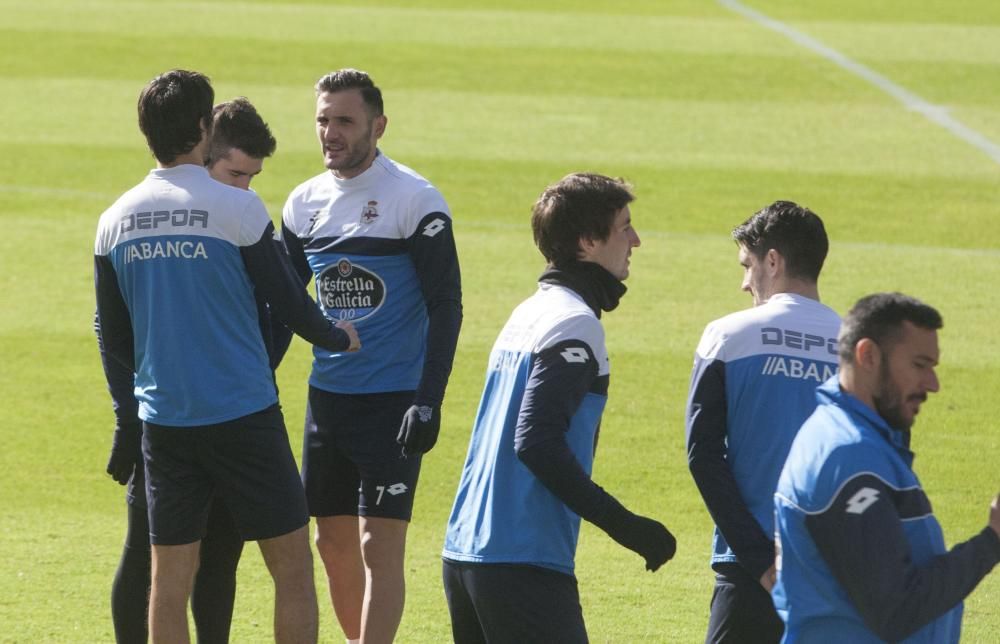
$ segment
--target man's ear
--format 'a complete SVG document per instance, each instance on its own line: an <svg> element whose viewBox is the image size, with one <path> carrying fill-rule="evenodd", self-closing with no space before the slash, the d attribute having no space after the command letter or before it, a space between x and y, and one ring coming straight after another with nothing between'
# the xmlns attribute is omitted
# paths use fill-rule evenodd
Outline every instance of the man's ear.
<svg viewBox="0 0 1000 644"><path fill-rule="evenodd" d="M773 277L784 272L785 262L785 258L776 249L772 248L765 253L762 263L768 274Z"/></svg>
<svg viewBox="0 0 1000 644"><path fill-rule="evenodd" d="M875 371L880 367L883 357L881 347L873 340L869 338L863 338L857 342L854 348L854 363L860 368L866 371Z"/></svg>
<svg viewBox="0 0 1000 644"><path fill-rule="evenodd" d="M591 258L594 251L597 245L595 241L587 237L580 237L578 241L578 259L586 260Z"/></svg>
<svg viewBox="0 0 1000 644"><path fill-rule="evenodd" d="M376 140L382 137L385 131L388 122L387 116L383 115L376 116L373 120L373 125L372 125Z"/></svg>

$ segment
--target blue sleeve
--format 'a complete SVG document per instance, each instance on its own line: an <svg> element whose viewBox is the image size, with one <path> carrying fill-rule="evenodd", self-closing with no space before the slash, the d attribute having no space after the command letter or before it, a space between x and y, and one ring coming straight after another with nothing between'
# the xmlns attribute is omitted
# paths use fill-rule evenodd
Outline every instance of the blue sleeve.
<svg viewBox="0 0 1000 644"><path fill-rule="evenodd" d="M95 325L103 357L115 361L131 374L135 372L134 338L130 315L119 287L115 270L108 256L94 256L94 272L97 312Z"/></svg>
<svg viewBox="0 0 1000 644"><path fill-rule="evenodd" d="M775 550L773 539L765 534L744 501L727 460L727 414L725 364L722 360L707 360L696 356L686 413L686 437L689 469L714 522L741 565L753 579L759 579L775 562Z"/></svg>
<svg viewBox="0 0 1000 644"><path fill-rule="evenodd" d="M255 288L267 303L274 318L311 343L331 351L343 351L349 347L349 339L346 333L325 317L316 304L309 296L296 273L291 260L274 236L274 226L269 223L260 239L254 244L240 248L241 254Z"/></svg>
<svg viewBox="0 0 1000 644"><path fill-rule="evenodd" d="M427 310L428 326L424 366L415 399L418 404L440 405L443 400L455 353L463 315L460 271L452 226L451 218L441 213L430 213L421 220L414 233L407 241L409 252L417 273Z"/></svg>
<svg viewBox="0 0 1000 644"><path fill-rule="evenodd" d="M607 378L598 378L596 360L587 344L578 340L570 340L556 345L541 352L535 357L515 430L515 449L518 457L537 479L573 512L604 529L611 516L623 510L619 502L593 481L574 456L565 439L572 418L586 394L595 387L602 387L606 393ZM569 362L560 355L568 348L582 348L591 358L585 362Z"/></svg>
<svg viewBox="0 0 1000 644"><path fill-rule="evenodd" d="M134 374L118 361L110 359L104 348L99 320L95 313L94 328L97 338L98 349L100 354L109 392L111 396L113 409L116 419L117 426L121 427L130 424L134 425L141 422L138 417L138 404L134 395Z"/></svg>
<svg viewBox="0 0 1000 644"><path fill-rule="evenodd" d="M929 501L921 488L895 489L873 474L859 474L844 483L833 500L822 512L806 516L805 524L822 557L861 615L866 625L882 639L898 642L957 605L1000 560L1000 537L989 527L971 539L932 559L924 566L915 565L903 528L902 519L915 520L932 513Z"/></svg>

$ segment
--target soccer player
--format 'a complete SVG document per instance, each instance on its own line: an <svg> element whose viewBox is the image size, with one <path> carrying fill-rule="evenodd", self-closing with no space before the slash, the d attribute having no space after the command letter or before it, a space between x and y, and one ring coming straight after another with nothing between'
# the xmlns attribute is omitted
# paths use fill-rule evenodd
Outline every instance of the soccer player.
<svg viewBox="0 0 1000 644"><path fill-rule="evenodd" d="M753 308L728 315L707 325L696 351L686 414L688 466L716 526L711 563L716 576L706 640L711 643L779 642L783 628L769 593L774 580L773 507L772 497L791 442L803 421L815 409L815 388L835 372L839 315L819 301L818 278L828 251L828 239L821 219L808 209L787 201L777 201L752 216L732 232L744 272L742 289L752 294Z"/></svg>
<svg viewBox="0 0 1000 644"><path fill-rule="evenodd" d="M149 625L153 641L188 642L187 605L211 499L216 495L225 502L243 539L257 540L275 584L275 639L279 642L316 642L317 618L305 498L279 407L273 375L258 322L255 291L259 292L277 319L309 341L336 352L359 348L357 333L349 324L332 325L305 292L281 247L268 214L257 194L213 181L204 166L212 127L213 90L205 75L175 69L156 77L145 86L138 101L139 125L156 160L156 169L101 215L95 245L95 280L100 337L105 356L134 373L138 415L143 421L142 442L152 559Z"/></svg>
<svg viewBox="0 0 1000 644"><path fill-rule="evenodd" d="M647 570L655 571L675 554L676 540L660 522L632 513L590 478L598 431L608 394L609 364L600 315L617 307L625 289L632 249L641 243L632 223L629 205L634 197L626 183L600 175L583 173L567 176L544 191L533 208L532 223L535 242L549 264L539 279L538 290L515 309L494 344L487 367L486 382L448 526L443 553L443 579L456 644L495 642L587 642L587 636L573 567L581 517L598 526L620 544L644 557Z"/></svg>
<svg viewBox="0 0 1000 644"><path fill-rule="evenodd" d="M1000 560L1000 495L992 500L987 526L975 536L947 551L941 527L932 512L931 504L912 468L911 429L922 403L941 386L935 371L940 356L937 333L944 323L937 310L915 299L898 293L879 293L860 299L846 316L839 338L839 374L826 381L817 392L819 406L801 428L791 448L774 496L779 545L779 568L773 598L786 627L784 642L845 642L865 644L887 641L913 643L959 643L963 600Z"/></svg>
<svg viewBox="0 0 1000 644"><path fill-rule="evenodd" d="M316 127L326 170L293 189L284 207L282 237L302 280L314 279L319 303L330 319L352 321L367 339L365 347L353 355L316 346L308 394L302 464L310 514L317 517L316 543L327 573L333 607L348 641L391 642L398 628L404 606L404 547L423 453L434 447L440 427L441 409L462 318L460 274L448 205L435 187L412 170L386 157L376 145L387 125L381 92L365 72L344 68L323 76L316 85Z"/></svg>
<svg viewBox="0 0 1000 644"><path fill-rule="evenodd" d="M141 450L141 421L138 416L138 404L133 394L135 377L123 365L106 357L102 350L102 360L116 416L116 428L107 470L119 484L127 485L128 526L125 543L112 588L112 613L116 639L121 644L147 641L147 602L150 586L150 545ZM236 571L243 547L243 541L224 502L212 500L191 598L191 608L199 643L228 642L236 588ZM208 166L210 176L218 181L246 190L254 176L261 172L264 159L274 153L276 142L267 125L247 99L241 97L215 106ZM271 326L268 307L258 304L261 333L267 347L272 368L276 368L281 356L272 348L277 344L287 349L287 328L282 325ZM274 329L282 329L276 342L271 340Z"/></svg>

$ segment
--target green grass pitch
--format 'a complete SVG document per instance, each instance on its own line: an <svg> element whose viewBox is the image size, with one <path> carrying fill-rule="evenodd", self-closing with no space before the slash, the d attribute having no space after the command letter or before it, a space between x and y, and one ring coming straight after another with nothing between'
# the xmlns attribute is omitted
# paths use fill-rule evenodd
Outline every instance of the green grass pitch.
<svg viewBox="0 0 1000 644"><path fill-rule="evenodd" d="M439 554L491 343L512 307L532 292L542 263L530 240L528 208L545 185L572 171L591 170L628 178L636 187L633 219L644 243L634 254L628 296L605 320L614 375L593 477L630 507L663 520L679 538L678 557L656 574L645 573L640 559L585 523L576 560L584 611L594 642L701 642L713 579L708 567L711 523L685 466L683 408L693 351L705 322L749 305L728 231L760 207L782 197L810 206L825 219L833 244L820 287L824 300L843 313L858 296L879 290L903 290L939 307L943 315L941 392L931 398L914 429L916 466L951 544L982 528L998 481L997 393L1000 389L1000 345L995 340L1000 302L1000 164L832 62L710 0L460 0L280 1L0 0L0 543L0 642L92 642L113 640L108 593L126 527L123 491L104 472L113 421L93 337L91 252L98 215L152 166L134 117L140 87L157 73L177 66L210 75L220 99L247 95L270 123L280 145L255 185L276 220L288 191L322 169L312 126L314 81L329 70L351 65L369 71L384 90L389 124L382 148L434 181L452 205L464 277L465 322L445 409L441 441L425 461L407 553L408 598L398 642L447 642L448 617L440 581ZM1000 143L1000 5L989 0L817 0L746 0L750 6L830 46L938 106L991 141ZM257 549L249 546L241 563L233 642L270 641L272 590ZM309 353L297 340L278 374L292 445L299 451ZM993 574L966 601L965 642L993 642L1000 631L1000 574ZM317 567L324 642L341 638Z"/></svg>

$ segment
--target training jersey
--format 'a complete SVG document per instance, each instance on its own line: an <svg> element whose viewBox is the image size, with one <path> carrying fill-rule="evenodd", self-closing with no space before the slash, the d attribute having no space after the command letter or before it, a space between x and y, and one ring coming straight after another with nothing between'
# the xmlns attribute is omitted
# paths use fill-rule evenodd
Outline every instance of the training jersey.
<svg viewBox="0 0 1000 644"><path fill-rule="evenodd" d="M790 293L778 293L763 304L716 320L706 327L696 351L687 407L687 445L690 470L716 524L711 564L739 562L755 579L764 573L773 563L773 494L789 448L801 424L815 410L815 388L836 372L839 317L833 310L814 299Z"/></svg>
<svg viewBox="0 0 1000 644"><path fill-rule="evenodd" d="M579 294L563 285L540 283L538 291L514 310L490 352L485 384L472 431L471 440L447 529L442 557L459 562L528 564L572 574L581 518L551 492L518 457L518 453L549 441L564 441L588 478L591 473L597 432L607 398L609 364L601 322Z"/></svg>
<svg viewBox="0 0 1000 644"><path fill-rule="evenodd" d="M143 182L127 192L100 217L94 255L111 270L104 277L115 280L127 307L134 339L135 395L139 402L139 417L153 424L186 426L218 423L259 411L278 401L259 325L252 283L239 250L260 242L271 221L258 195L213 181L204 167L188 164L152 170ZM104 331L113 328L103 319L107 311L100 311Z"/></svg>
<svg viewBox="0 0 1000 644"><path fill-rule="evenodd" d="M959 642L963 599L1000 559L1000 540L990 527L947 552L942 531L912 466L914 456L909 447L909 432L892 429L879 414L849 393L843 392L834 376L817 391L819 405L795 438L774 496L779 551L777 583L773 590L774 603L786 625L784 642L865 644L885 641L938 644Z"/></svg>
<svg viewBox="0 0 1000 644"><path fill-rule="evenodd" d="M431 334L440 333L439 349L426 359L429 366L423 393L426 404L440 404L451 365L461 317L460 279L449 208L438 190L419 174L379 153L369 168L355 178L341 179L328 170L293 189L284 206L282 237L303 282L313 276L317 301L328 318L353 322L363 345L356 353L330 352L314 346L314 361L309 381L312 386L334 393L372 393L413 390L420 386L428 344L434 344L428 334L429 311L440 305L447 313L439 317Z"/></svg>

